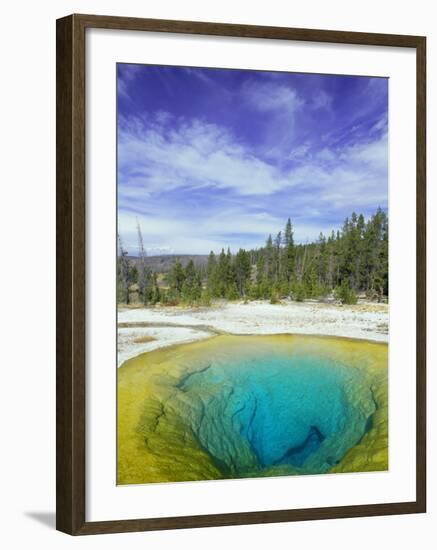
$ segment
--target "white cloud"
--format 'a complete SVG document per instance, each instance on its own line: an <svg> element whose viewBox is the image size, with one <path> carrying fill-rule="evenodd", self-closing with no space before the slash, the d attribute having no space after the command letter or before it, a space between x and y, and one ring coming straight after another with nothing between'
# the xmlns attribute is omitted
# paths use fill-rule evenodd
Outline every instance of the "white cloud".
<svg viewBox="0 0 437 550"><path fill-rule="evenodd" d="M330 109L332 102L332 97L325 92L324 90L319 90L313 97L312 101L312 105L314 109Z"/></svg>
<svg viewBox="0 0 437 550"><path fill-rule="evenodd" d="M375 123L371 129L371 132L377 132L383 130L387 132L388 122L388 114L384 113L382 117Z"/></svg>
<svg viewBox="0 0 437 550"><path fill-rule="evenodd" d="M178 254L187 253L196 254L207 254L212 250L218 254L223 247L230 246L232 252L236 253L240 247L248 249L262 246L269 234L275 235L282 230L286 220L271 215L265 212L258 215L249 214L235 209L227 213L223 212L219 213L212 218L198 213L194 224L191 215L174 217L154 215L146 216L138 216L142 229L147 255ZM121 211L118 222L120 234L123 234L123 246L132 254L138 254L136 217ZM320 231L329 234L333 228L332 225L299 221L294 228L295 242L311 242L319 236ZM235 233L243 233L244 235L235 242ZM317 215L317 211L313 209L312 214Z"/></svg>
<svg viewBox="0 0 437 550"><path fill-rule="evenodd" d="M118 93L125 98L130 100L131 98L129 92L129 83L133 81L139 75L141 71L141 65L128 64L122 64L119 66L117 82L118 88Z"/></svg>
<svg viewBox="0 0 437 550"><path fill-rule="evenodd" d="M388 147L387 134L385 134L378 140L367 143L351 146L344 151L342 158L345 158L350 161L369 165L375 170L387 170L388 160Z"/></svg>
<svg viewBox="0 0 437 550"><path fill-rule="evenodd" d="M289 156L290 160L303 160L307 158L309 153L311 149L311 145L308 141L294 148L291 152Z"/></svg>
<svg viewBox="0 0 437 550"><path fill-rule="evenodd" d="M361 210L365 207L385 206L387 201L387 134L375 140L335 149L326 148L312 154L310 143L305 142L291 153L300 161L290 168L283 169L260 158L223 128L200 121L172 125L172 130L160 123L135 120L123 125L119 141L119 165L121 172L119 183L120 230L130 251L136 247L136 214L138 214L149 248L164 249L171 243L171 249L180 252L204 253L232 243L233 235L242 235L238 246L259 246L269 233L275 234L281 229L286 218L279 212L286 212L296 220L296 238L301 241L316 238L321 230L330 231L333 227L320 227L320 220L326 219L326 212ZM221 189L219 204L214 209L214 198L208 205L204 195L198 209L194 211L184 204L183 193L196 193L203 189L210 193ZM171 208L162 201L163 194L174 191L180 203ZM135 215L129 213L133 208Z"/></svg>
<svg viewBox="0 0 437 550"><path fill-rule="evenodd" d="M214 87L217 85L217 81L210 77L204 69L193 67L184 67L180 69L187 74L195 77L204 84Z"/></svg>
<svg viewBox="0 0 437 550"><path fill-rule="evenodd" d="M273 82L269 82L247 81L243 87L242 92L243 97L250 106L260 111L279 111L283 114L293 114L302 107L303 101L299 98L297 93L293 88Z"/></svg>
<svg viewBox="0 0 437 550"><path fill-rule="evenodd" d="M160 110L155 113L155 118L157 123L163 125L167 124L168 122L172 120L173 116L172 114L168 112L163 110Z"/></svg>
<svg viewBox="0 0 437 550"><path fill-rule="evenodd" d="M325 162L332 162L336 160L336 156L334 152L330 149L325 147L317 153L316 158L318 161Z"/></svg>
<svg viewBox="0 0 437 550"><path fill-rule="evenodd" d="M256 157L246 148L237 142L224 130L215 125L197 121L168 132L161 128L148 128L138 132L138 121L132 124L133 132L121 131L119 142L119 165L122 175L121 194L141 191L142 185L146 186L149 193L166 191L182 187L199 188L207 186L216 188L231 189L236 193L242 195L267 195L286 187L290 184L278 168Z"/></svg>
<svg viewBox="0 0 437 550"><path fill-rule="evenodd" d="M234 207L216 212L212 217L209 212L197 211L194 224L191 211L179 212L177 216L171 216L169 212L154 212L148 215L138 215L134 216L123 210L119 212L118 221L119 232L123 237L124 246L132 253L137 253L137 218L141 226L146 248L149 254L153 254L157 250L166 250L166 253L185 251L185 253L205 254L212 250L219 252L223 246L230 245L232 250L236 252L241 245L250 248L263 242L269 233L275 234L282 226L285 221L266 212L250 213L241 208ZM233 245L233 240L236 234L244 235L245 242Z"/></svg>

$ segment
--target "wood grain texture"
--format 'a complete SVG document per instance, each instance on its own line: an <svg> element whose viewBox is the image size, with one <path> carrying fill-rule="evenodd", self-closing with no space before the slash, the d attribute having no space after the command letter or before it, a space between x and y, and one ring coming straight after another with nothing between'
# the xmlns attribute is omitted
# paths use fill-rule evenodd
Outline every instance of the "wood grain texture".
<svg viewBox="0 0 437 550"><path fill-rule="evenodd" d="M416 90L417 95L416 106L416 201L416 232L416 302L416 398L417 402L416 409L416 495L418 511L426 512L426 470L427 466L426 451L426 301L426 39L420 37L417 41L416 56Z"/></svg>
<svg viewBox="0 0 437 550"><path fill-rule="evenodd" d="M87 15L72 15L57 21L57 132L56 157L57 197L56 201L57 221L57 415L56 423L57 445L56 475L57 505L57 530L74 535L232 525L416 513L426 511L426 144L426 42L425 37L272 27ZM416 500L412 502L286 510L96 522L86 522L85 497L86 482L85 441L86 416L85 405L85 318L86 312L85 153L85 33L87 28L97 28L288 40L415 48L417 63L417 358L416 368L417 384Z"/></svg>
<svg viewBox="0 0 437 550"><path fill-rule="evenodd" d="M56 422L57 444L57 529L72 534L78 531L85 521L85 276L85 78L83 29L77 23L76 18L70 17L57 21L57 197L57 315L57 418Z"/></svg>
<svg viewBox="0 0 437 550"><path fill-rule="evenodd" d="M70 173L72 164L72 143L71 139L72 115L71 109L72 73L71 53L72 41L72 20L57 22L57 69L56 73L57 87L56 103L57 123L57 157L56 176L57 180L56 219L57 257L56 268L57 347L56 392L56 427L57 449L56 458L57 528L72 533L72 510L71 495L73 483L72 468L73 446L71 439L71 427L73 411L70 396L72 373L72 320L71 316L72 278L71 264L72 260L71 206L72 202L72 182Z"/></svg>
<svg viewBox="0 0 437 550"><path fill-rule="evenodd" d="M86 15L74 15L84 27L112 29L193 34L234 37L325 42L348 44L375 45L398 47L408 47L415 48L420 37L408 35L402 35L356 32L294 28L203 22L164 20L123 17Z"/></svg>

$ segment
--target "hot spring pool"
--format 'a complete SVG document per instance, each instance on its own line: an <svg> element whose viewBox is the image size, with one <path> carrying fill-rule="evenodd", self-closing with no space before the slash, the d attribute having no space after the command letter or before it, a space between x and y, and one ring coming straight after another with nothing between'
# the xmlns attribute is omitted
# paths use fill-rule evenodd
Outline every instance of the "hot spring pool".
<svg viewBox="0 0 437 550"><path fill-rule="evenodd" d="M301 474L318 474L336 471L365 471L387 468L388 431L387 422L387 345L340 339L284 335L280 336L219 336L209 340L145 354L127 362L119 370L118 422L119 444L118 483L138 483Z"/></svg>

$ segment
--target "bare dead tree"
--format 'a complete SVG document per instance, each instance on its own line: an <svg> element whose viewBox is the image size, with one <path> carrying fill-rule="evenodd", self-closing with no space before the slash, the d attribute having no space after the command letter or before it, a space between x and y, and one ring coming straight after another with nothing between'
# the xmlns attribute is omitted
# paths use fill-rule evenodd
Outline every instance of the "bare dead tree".
<svg viewBox="0 0 437 550"><path fill-rule="evenodd" d="M138 273L139 273L138 280L139 290L142 297L145 303L147 301L147 297L146 292L150 278L150 274L148 268L147 270L145 259L147 254L144 245L141 227L137 217L137 227L138 249L138 256L139 260Z"/></svg>
<svg viewBox="0 0 437 550"><path fill-rule="evenodd" d="M118 299L123 299L127 303L129 303L129 267L128 252L124 249L121 237L118 233L117 235L117 277L118 295Z"/></svg>

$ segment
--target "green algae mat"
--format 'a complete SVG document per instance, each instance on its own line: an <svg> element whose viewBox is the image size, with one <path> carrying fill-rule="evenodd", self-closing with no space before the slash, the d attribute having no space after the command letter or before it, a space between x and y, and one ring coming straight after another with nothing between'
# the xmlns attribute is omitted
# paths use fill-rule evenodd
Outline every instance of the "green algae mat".
<svg viewBox="0 0 437 550"><path fill-rule="evenodd" d="M381 471L388 469L388 345L349 339L288 335L262 336L238 336L220 335L204 341L167 348L143 354L124 363L118 370L118 484L130 484L345 472Z"/></svg>

